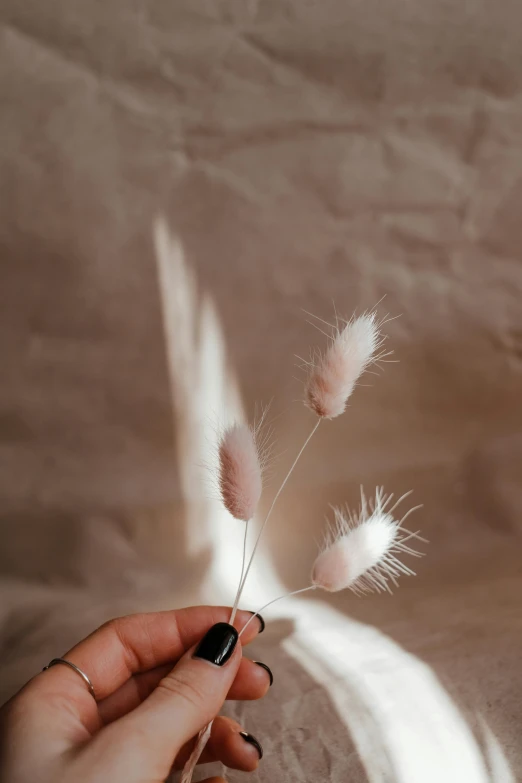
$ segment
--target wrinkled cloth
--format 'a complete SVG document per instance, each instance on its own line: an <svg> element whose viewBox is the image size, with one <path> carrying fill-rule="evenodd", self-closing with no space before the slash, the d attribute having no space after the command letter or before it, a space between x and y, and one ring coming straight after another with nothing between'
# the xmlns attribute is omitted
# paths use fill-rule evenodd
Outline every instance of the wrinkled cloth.
<svg viewBox="0 0 522 783"><path fill-rule="evenodd" d="M2 180L0 346L3 368L0 389L0 700L108 617L127 612L233 599L242 531L222 512L211 479L216 434L226 420L254 415L256 403L269 402L276 443L264 508L314 422L302 404L302 373L293 366L326 340L303 310L331 321L377 305L380 315L400 316L384 326L398 364L383 364L383 374L365 376L341 419L321 425L279 503L244 598L253 609L280 592L305 586L329 503L358 503L359 485L415 494L400 506L424 504L407 522L431 540L415 579L407 579L394 597L316 596L279 605L255 651L273 667L276 683L264 703L230 706L266 749L255 781L511 782L522 776L521 562L522 388L521 242L522 140L522 11L519 4L421 0L416 3L199 0L92 3L85 0L3 1L0 11L0 175Z"/></svg>

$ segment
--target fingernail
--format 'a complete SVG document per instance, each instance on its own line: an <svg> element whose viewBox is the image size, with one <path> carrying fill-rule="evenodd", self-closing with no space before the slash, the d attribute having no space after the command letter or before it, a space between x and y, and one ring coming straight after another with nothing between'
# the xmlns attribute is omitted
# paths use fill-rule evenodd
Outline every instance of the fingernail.
<svg viewBox="0 0 522 783"><path fill-rule="evenodd" d="M238 640L238 632L234 627L227 623L217 623L210 629L201 641L195 651L193 657L204 659L218 666L224 665L230 658L234 650Z"/></svg>
<svg viewBox="0 0 522 783"><path fill-rule="evenodd" d="M268 674L270 678L270 688L273 684L274 678L273 679L273 674L269 666L262 662L258 661L253 661L255 664L265 669Z"/></svg>
<svg viewBox="0 0 522 783"><path fill-rule="evenodd" d="M260 624L260 628L259 633L262 633L265 629L265 622L262 616L259 614L255 612L248 610L251 615L256 615L258 619Z"/></svg>
<svg viewBox="0 0 522 783"><path fill-rule="evenodd" d="M248 743L255 747L259 755L260 761L263 757L263 750L261 745L257 739L252 735L246 732L240 731L240 736Z"/></svg>

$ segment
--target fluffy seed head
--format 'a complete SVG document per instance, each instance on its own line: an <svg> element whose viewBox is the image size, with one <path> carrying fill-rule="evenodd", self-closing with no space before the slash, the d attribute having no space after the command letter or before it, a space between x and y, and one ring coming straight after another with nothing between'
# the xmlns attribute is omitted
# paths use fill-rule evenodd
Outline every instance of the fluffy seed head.
<svg viewBox="0 0 522 783"><path fill-rule="evenodd" d="M361 506L357 515L342 509L334 509L335 521L328 531L324 548L315 561L312 572L312 584L331 593L348 588L357 593L391 591L389 582L397 586L397 579L401 574L414 575L413 571L402 563L398 558L402 553L420 557L420 553L406 545L406 541L415 538L424 541L417 533L411 533L402 527L402 523L412 510L399 522L393 518L392 513L397 504L387 512L392 496L385 496L381 488L376 491L375 499L368 503L361 489Z"/></svg>
<svg viewBox="0 0 522 783"><path fill-rule="evenodd" d="M320 417L331 419L338 416L344 412L348 399L352 393L358 379L367 366L383 357L375 356L383 341L375 313L370 313L354 318L341 329L336 329L325 352L311 363L305 391L305 404Z"/></svg>
<svg viewBox="0 0 522 783"><path fill-rule="evenodd" d="M224 505L235 518L246 521L254 516L262 492L262 470L254 432L245 424L235 424L224 432L219 445L219 485Z"/></svg>

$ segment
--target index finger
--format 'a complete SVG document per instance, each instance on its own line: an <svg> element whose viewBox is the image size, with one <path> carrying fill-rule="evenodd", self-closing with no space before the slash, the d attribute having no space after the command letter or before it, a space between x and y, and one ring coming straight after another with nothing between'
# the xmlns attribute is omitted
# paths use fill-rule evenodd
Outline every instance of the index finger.
<svg viewBox="0 0 522 783"><path fill-rule="evenodd" d="M199 641L210 627L219 622L228 622L232 610L228 607L199 606L161 612L131 615L111 620L65 654L64 658L74 664L87 674L93 685L96 700L104 699L120 687L134 674L147 671L167 663L174 663L191 647ZM43 685L44 679L49 684L64 681L65 676L80 685L92 704L88 690L76 673L64 666L55 666L38 679ZM261 623L251 623L242 638L242 645L248 644L262 629ZM240 630L251 617L252 613L240 610L237 614L234 625Z"/></svg>

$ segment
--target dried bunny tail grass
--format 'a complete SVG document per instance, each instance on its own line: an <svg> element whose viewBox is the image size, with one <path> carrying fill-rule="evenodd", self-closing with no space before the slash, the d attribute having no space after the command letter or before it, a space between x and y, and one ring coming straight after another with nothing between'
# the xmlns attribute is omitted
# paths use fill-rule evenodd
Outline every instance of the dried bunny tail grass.
<svg viewBox="0 0 522 783"><path fill-rule="evenodd" d="M197 465L204 473L206 482L207 495L209 499L222 503L220 446L227 432L235 426L239 426L240 420L231 420L224 415L216 412L206 418L206 425L208 432L205 437L207 454ZM263 487L272 467L274 446L273 429L267 422L269 406L257 406L251 424L247 423L243 424L251 431L257 452L261 472Z"/></svg>
<svg viewBox="0 0 522 783"><path fill-rule="evenodd" d="M228 511L237 519L247 521L253 517L258 505L262 490L262 468L254 432L247 424L235 424L225 430L219 445L219 485L223 502Z"/></svg>
<svg viewBox="0 0 522 783"><path fill-rule="evenodd" d="M409 493L401 497L393 507L387 510L394 495L385 496L382 488L378 488L374 500L368 502L361 488L361 504L358 514L353 514L347 509L334 508L334 523L328 530L324 548L315 561L312 572L312 584L331 593L348 588L357 594L391 591L390 582L397 587L399 575L415 575L414 571L402 563L399 557L405 554L421 558L421 554L405 543L413 538L426 542L417 532L413 533L402 528L404 519L420 506L410 509L399 522L391 514L397 506Z"/></svg>
<svg viewBox="0 0 522 783"><path fill-rule="evenodd" d="M213 498L221 500L232 515L240 520L244 518L239 513L246 513L238 506L249 506L248 510L255 511L266 476L272 460L273 444L273 429L266 424L270 406L256 406L256 411L251 425L237 421L228 425L214 424L215 441L209 445L210 458L204 466L208 473ZM242 503L241 498L251 493L253 500L257 494L256 503ZM253 495L251 490L257 489Z"/></svg>
<svg viewBox="0 0 522 783"><path fill-rule="evenodd" d="M406 493L388 510L394 495L385 496L381 487L376 492L375 499L368 503L361 488L361 506L357 516L346 510L334 509L335 517L327 532L324 548L315 561L312 573L312 585L274 598L258 610L247 622L240 632L240 637L256 616L274 603L286 598L318 589L334 592L348 588L358 595L370 592L391 592L389 580L397 587L400 574L412 575L416 574L398 559L399 555L408 554L420 558L422 554L407 546L406 542L412 538L427 543L418 533L411 533L402 527L403 521L420 506L410 509L398 523L392 516L394 510L411 492Z"/></svg>
<svg viewBox="0 0 522 783"><path fill-rule="evenodd" d="M329 324L331 332L328 336L329 344L325 352L316 356L309 362L305 363L308 369L308 377L305 389L305 403L318 417L332 419L342 414L360 376L370 365L382 361L389 353L380 350L386 338L381 334L381 328L387 318L378 321L375 310L353 318L341 326L337 323L335 327Z"/></svg>

